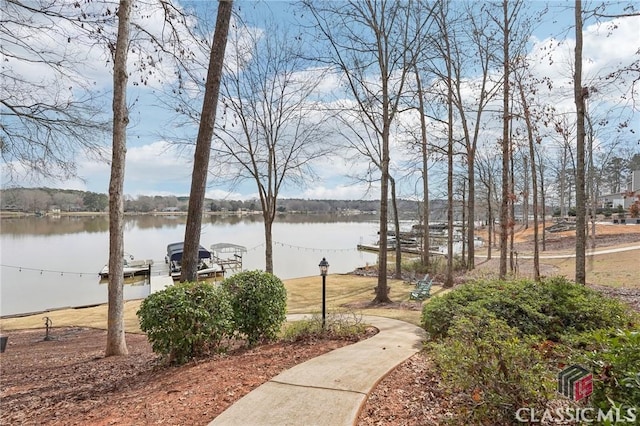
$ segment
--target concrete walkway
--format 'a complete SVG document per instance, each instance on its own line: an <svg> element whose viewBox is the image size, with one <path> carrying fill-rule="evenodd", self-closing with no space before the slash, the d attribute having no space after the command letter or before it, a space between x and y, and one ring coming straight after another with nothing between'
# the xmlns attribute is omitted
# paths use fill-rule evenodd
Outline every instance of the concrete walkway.
<svg viewBox="0 0 640 426"><path fill-rule="evenodd" d="M602 249L594 251L589 249L585 250L585 255L588 256L607 254L617 253L627 251L640 250L640 245L635 245L633 246L629 246L616 248L606 249ZM573 253L566 253L568 254L548 255L540 255L540 259L556 259L575 258L577 254ZM520 255L519 258L522 259L532 259L535 257L531 255Z"/></svg>
<svg viewBox="0 0 640 426"><path fill-rule="evenodd" d="M379 329L379 333L369 339L343 347L307 361L283 372L245 396L216 418L209 424L234 426L243 425L306 425L331 426L352 425L357 419L358 414L368 395L377 383L395 367L419 351L426 336L424 330L414 325L401 321L375 316L364 316L363 321ZM296 320L303 316L288 316L288 320Z"/></svg>

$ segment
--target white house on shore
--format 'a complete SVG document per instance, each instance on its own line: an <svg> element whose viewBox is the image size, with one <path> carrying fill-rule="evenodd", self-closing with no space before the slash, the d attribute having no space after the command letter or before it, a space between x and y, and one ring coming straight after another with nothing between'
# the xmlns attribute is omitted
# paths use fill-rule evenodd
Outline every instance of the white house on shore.
<svg viewBox="0 0 640 426"><path fill-rule="evenodd" d="M640 170L636 170L632 172L631 177L626 189L621 192L612 194L608 194L600 196L600 203L602 207L618 208L616 207L621 206L626 210L637 200L636 195L640 194Z"/></svg>

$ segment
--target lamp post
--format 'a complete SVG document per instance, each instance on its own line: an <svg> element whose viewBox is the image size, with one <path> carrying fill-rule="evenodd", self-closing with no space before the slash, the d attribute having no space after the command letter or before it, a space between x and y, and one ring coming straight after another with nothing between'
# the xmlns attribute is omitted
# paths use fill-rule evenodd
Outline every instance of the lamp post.
<svg viewBox="0 0 640 426"><path fill-rule="evenodd" d="M329 264L324 256L319 265L320 273L322 277L322 329L325 330L326 310L326 277L328 272Z"/></svg>

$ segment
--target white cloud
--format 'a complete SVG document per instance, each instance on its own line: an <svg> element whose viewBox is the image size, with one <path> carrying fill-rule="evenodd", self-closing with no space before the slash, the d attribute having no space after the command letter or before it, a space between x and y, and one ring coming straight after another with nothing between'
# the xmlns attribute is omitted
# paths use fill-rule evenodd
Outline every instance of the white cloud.
<svg viewBox="0 0 640 426"><path fill-rule="evenodd" d="M352 185L338 184L332 187L328 187L324 185L315 186L307 189L297 196L293 195L289 196L292 197L306 199L330 199L347 200L370 199L379 199L380 190L378 186L369 187L365 184L360 183Z"/></svg>

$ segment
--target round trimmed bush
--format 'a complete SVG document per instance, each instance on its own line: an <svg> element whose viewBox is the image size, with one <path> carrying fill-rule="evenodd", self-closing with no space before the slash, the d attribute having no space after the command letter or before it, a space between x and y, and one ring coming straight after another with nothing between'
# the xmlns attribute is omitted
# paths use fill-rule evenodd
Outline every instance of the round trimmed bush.
<svg viewBox="0 0 640 426"><path fill-rule="evenodd" d="M286 288L279 278L270 273L259 271L245 271L229 277L222 282L222 287L229 293L234 314L235 329L246 337L249 344L254 345L261 341L268 341L276 339L283 323L286 319Z"/></svg>
<svg viewBox="0 0 640 426"><path fill-rule="evenodd" d="M140 320L140 329L146 333L154 352L168 357L168 362L183 363L195 357L204 355L214 350L222 350L221 342L233 333L233 311L229 296L221 287L202 282L198 283L179 283L150 295L142 302L137 314Z"/></svg>

